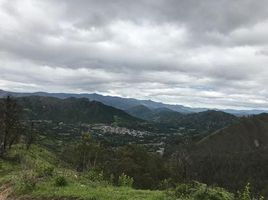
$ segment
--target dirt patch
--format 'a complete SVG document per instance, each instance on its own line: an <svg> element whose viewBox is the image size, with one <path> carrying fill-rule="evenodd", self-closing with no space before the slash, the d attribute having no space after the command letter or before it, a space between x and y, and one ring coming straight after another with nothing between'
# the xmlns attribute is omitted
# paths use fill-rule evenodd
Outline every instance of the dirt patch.
<svg viewBox="0 0 268 200"><path fill-rule="evenodd" d="M0 200L8 200L8 196L10 195L12 190L11 187L6 186L2 186L0 189Z"/></svg>

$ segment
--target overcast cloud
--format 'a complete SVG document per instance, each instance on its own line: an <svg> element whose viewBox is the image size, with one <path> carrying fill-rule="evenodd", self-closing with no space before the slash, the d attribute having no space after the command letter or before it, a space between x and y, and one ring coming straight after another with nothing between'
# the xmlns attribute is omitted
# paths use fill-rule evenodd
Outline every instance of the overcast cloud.
<svg viewBox="0 0 268 200"><path fill-rule="evenodd" d="M103 94L154 100L197 107L224 108L268 108L268 0L134 0L4 0L0 0L0 88L13 91L30 92L35 91L87 93L95 92Z"/></svg>

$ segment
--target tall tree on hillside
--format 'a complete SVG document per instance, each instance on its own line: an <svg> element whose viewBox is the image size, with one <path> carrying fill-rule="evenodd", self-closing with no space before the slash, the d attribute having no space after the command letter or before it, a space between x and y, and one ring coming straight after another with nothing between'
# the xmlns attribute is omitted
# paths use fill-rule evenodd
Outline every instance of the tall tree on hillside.
<svg viewBox="0 0 268 200"><path fill-rule="evenodd" d="M82 135L81 140L78 145L77 144L76 151L77 155L76 156L77 161L79 170L83 171L96 168L98 159L101 153L102 149L99 143L95 142L92 137L90 133L85 133L83 134Z"/></svg>
<svg viewBox="0 0 268 200"><path fill-rule="evenodd" d="M14 99L9 96L5 97L7 98L1 100L0 103L0 157L2 157L6 151L7 148L11 148L11 147L18 139L20 135L20 130L19 130L21 126L19 119L20 112L21 110L17 103Z"/></svg>

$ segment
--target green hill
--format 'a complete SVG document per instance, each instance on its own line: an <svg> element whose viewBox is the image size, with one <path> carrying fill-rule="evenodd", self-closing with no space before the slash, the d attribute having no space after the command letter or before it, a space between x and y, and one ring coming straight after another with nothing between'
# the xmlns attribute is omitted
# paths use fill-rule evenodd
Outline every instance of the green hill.
<svg viewBox="0 0 268 200"><path fill-rule="evenodd" d="M178 125L188 128L195 129L199 132L211 133L219 129L223 128L232 124L238 120L238 118L233 115L220 111L208 110L210 111L207 111L196 113L186 115L178 121Z"/></svg>
<svg viewBox="0 0 268 200"><path fill-rule="evenodd" d="M17 98L18 104L22 107L24 112L24 116L29 119L42 120L49 120L61 122L72 123L110 123L114 122L119 119L123 121L130 122L140 121L137 118L133 117L121 110L108 106L96 101L90 101L85 98L74 98L60 99L52 97L28 96L30 97L21 97Z"/></svg>
<svg viewBox="0 0 268 200"><path fill-rule="evenodd" d="M205 150L203 151L208 151L216 153L223 153L248 152L263 149L268 147L268 114L262 114L246 118L242 118L236 123L223 129L219 130L212 134L206 137L198 143L199 148Z"/></svg>
<svg viewBox="0 0 268 200"><path fill-rule="evenodd" d="M183 128L195 130L196 133L211 133L219 129L223 128L232 124L239 119L235 116L224 112L211 110L197 113L185 114L180 113L166 108L150 109L144 106L137 106L125 111L134 116L151 122L165 124L170 126L179 128L183 127Z"/></svg>
<svg viewBox="0 0 268 200"><path fill-rule="evenodd" d="M233 124L225 128L218 130L202 139L190 147L188 153L188 174L191 174L191 179L193 179L210 184L216 183L223 187L228 187L229 189L236 190L246 182L250 182L255 191L261 191L267 198L268 194L268 187L267 189L268 180L268 113L254 116L242 118Z"/></svg>

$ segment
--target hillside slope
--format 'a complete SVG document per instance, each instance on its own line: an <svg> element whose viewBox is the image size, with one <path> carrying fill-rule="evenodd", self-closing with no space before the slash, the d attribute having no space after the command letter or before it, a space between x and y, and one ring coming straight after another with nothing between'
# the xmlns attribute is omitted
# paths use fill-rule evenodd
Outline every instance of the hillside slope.
<svg viewBox="0 0 268 200"><path fill-rule="evenodd" d="M23 107L25 117L29 119L42 120L49 120L61 122L72 123L111 123L119 119L125 121L134 122L139 120L133 117L121 110L108 106L96 101L90 101L85 98L76 99L78 98L56 99L58 98L50 97L30 96L28 97L23 97L17 98L18 103Z"/></svg>
<svg viewBox="0 0 268 200"><path fill-rule="evenodd" d="M73 170L67 167L54 153L34 144L28 152L23 146L19 145L9 151L7 160L0 159L0 199L6 200L7 195L9 195L9 199L16 199L29 200L38 199L42 200L47 199L56 199L60 200L73 199L89 200L87 199L106 200L108 199L113 200L125 199L132 200L154 200L165 199L165 193L161 191L138 190L128 187L116 187L104 181L102 182L94 182L84 176L86 175ZM55 181L59 176L64 177L68 184L64 186L59 186L55 185ZM2 188L8 188L8 194L4 196L2 193Z"/></svg>
<svg viewBox="0 0 268 200"><path fill-rule="evenodd" d="M207 151L217 153L227 153L244 152L248 152L263 149L268 147L268 114L262 114L246 118L242 118L236 123L232 125L221 130L219 130L212 134L206 137L197 144L203 151Z"/></svg>

